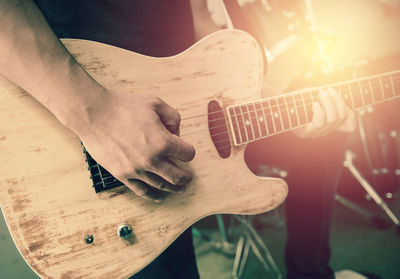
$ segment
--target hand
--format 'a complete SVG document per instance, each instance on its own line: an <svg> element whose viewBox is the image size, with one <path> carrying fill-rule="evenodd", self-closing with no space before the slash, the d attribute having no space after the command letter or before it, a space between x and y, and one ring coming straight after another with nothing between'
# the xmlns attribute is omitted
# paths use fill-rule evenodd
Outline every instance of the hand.
<svg viewBox="0 0 400 279"><path fill-rule="evenodd" d="M335 130L346 132L354 132L357 126L355 116L353 111L345 105L343 98L336 91L331 88L319 91L319 103L317 102L313 103L313 117L311 122L306 126L295 131L294 133L301 138L317 138L326 135Z"/></svg>
<svg viewBox="0 0 400 279"><path fill-rule="evenodd" d="M174 159L185 162L191 161L195 153L194 147L179 138L179 131L180 117L179 113L159 98L145 94L135 94L107 91L105 96L90 108L90 124L84 132L78 133L83 143L93 158L115 177L126 185L137 195L150 200L161 201L162 192L178 192L183 190L183 185L191 180L192 174L178 166L170 159Z"/></svg>

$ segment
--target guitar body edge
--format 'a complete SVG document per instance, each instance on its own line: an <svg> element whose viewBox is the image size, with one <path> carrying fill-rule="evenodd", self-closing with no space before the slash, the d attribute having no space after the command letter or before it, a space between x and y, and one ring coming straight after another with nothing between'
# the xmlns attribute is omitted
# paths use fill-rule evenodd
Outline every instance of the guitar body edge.
<svg viewBox="0 0 400 279"><path fill-rule="evenodd" d="M146 92L159 96L179 111L182 117L181 128L182 138L196 147L196 158L185 166L193 169L195 177L182 194L169 196L162 204L156 204L138 198L124 186L96 194L93 189L79 139L59 122L43 107L21 89L0 78L0 112L0 163L3 172L0 181L0 201L4 215L17 247L29 265L43 278L126 278L142 269L163 251L187 228L202 217L217 213L255 214L273 209L283 201L287 194L287 185L283 180L271 178L259 178L249 171L244 161L244 147L231 147L231 155L223 160L215 149L208 130L207 108L210 101L215 100L223 107L259 99L263 72L261 51L254 39L244 32L233 30L225 30L212 34L177 56L165 58L152 58L102 44L83 40L63 40L64 44L76 58L94 78L107 87L133 94L137 92ZM125 241L117 236L117 226L124 223L131 224L134 235ZM84 238L93 235L93 243L86 244Z"/></svg>

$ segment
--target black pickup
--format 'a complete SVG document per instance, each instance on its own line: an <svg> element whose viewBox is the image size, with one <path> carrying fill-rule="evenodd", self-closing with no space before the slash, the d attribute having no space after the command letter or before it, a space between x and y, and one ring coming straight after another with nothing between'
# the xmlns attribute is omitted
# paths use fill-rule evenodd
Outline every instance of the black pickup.
<svg viewBox="0 0 400 279"><path fill-rule="evenodd" d="M84 147L83 148L83 153L84 153L86 157L86 161L88 164L88 171L89 169L91 175L90 177L93 183L93 187L94 187L96 193L103 191L123 185L124 184L114 177L105 169L94 160Z"/></svg>

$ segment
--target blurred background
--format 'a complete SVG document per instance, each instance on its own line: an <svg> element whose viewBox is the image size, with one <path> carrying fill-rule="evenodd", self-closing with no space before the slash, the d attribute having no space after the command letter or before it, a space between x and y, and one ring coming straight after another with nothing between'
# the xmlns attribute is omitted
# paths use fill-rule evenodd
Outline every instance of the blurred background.
<svg viewBox="0 0 400 279"><path fill-rule="evenodd" d="M269 62L262 94L268 96L290 92L301 88L322 85L400 69L400 0L326 0L322 1L300 0L241 0L240 4L245 15L258 30ZM278 278L285 275L283 255L286 238L284 214L284 205L273 211L250 219L228 216L208 217L195 225L194 238L199 269L202 279L232 278L235 273L242 278ZM400 241L395 229L393 217L379 207L347 167L343 167L338 176L338 195L334 208L331 233L332 267L336 270L347 269L360 270L375 273L386 279L400 278ZM399 99L375 106L374 111L366 111L357 118L362 129L351 135L347 148L355 156L351 163L388 206L395 217L400 218L399 188L400 184L400 106ZM2 216L0 222L0 278L37 278L20 256L12 240ZM288 172L271 159L259 154L258 159L252 162L251 169L259 175L285 177ZM260 248L261 256L257 257L254 249L246 248L243 236L252 238L254 246ZM236 255L242 247L242 267ZM210 0L211 13L217 1ZM219 16L214 13L217 22ZM263 265L261 259L267 260Z"/></svg>

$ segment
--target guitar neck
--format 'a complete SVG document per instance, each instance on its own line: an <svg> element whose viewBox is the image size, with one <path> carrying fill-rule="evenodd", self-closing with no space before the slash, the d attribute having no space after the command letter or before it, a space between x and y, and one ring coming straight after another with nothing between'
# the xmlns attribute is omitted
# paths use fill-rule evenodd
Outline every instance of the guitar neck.
<svg viewBox="0 0 400 279"><path fill-rule="evenodd" d="M360 110L382 102L394 99L400 96L400 69L396 71L328 85L319 87L310 88L274 97L259 100L254 102L230 106L227 109L227 113L230 124L235 145L241 145L277 134L293 130L309 123L312 119L312 111L313 103L318 101L318 92L323 89L332 88L341 94L347 106L355 110Z"/></svg>

